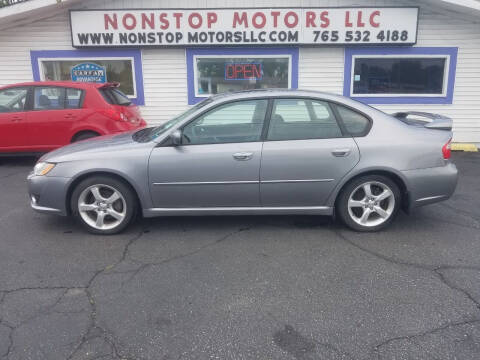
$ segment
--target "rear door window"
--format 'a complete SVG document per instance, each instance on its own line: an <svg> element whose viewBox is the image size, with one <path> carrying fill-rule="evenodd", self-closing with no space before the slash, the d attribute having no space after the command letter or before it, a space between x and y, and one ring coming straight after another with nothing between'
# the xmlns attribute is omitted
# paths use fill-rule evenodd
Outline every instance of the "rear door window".
<svg viewBox="0 0 480 360"><path fill-rule="evenodd" d="M79 89L70 88L66 88L66 93L65 108L70 109L77 109L82 107L83 93L83 91Z"/></svg>
<svg viewBox="0 0 480 360"><path fill-rule="evenodd" d="M59 87L34 87L34 103L33 110L59 110L65 108L65 88Z"/></svg>
<svg viewBox="0 0 480 360"><path fill-rule="evenodd" d="M332 110L327 102L307 99L276 99L274 101L267 139L276 141L281 140L298 140L315 139L338 138L343 136Z"/></svg>

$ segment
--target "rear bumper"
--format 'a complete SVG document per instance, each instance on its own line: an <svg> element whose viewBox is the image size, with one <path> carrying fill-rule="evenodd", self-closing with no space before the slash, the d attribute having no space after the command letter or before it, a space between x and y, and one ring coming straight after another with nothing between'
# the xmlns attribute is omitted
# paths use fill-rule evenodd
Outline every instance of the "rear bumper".
<svg viewBox="0 0 480 360"><path fill-rule="evenodd" d="M28 185L28 190L32 209L39 212L48 213L66 216L68 214L66 206L66 195L70 178L42 176L35 176L31 174L27 177Z"/></svg>
<svg viewBox="0 0 480 360"><path fill-rule="evenodd" d="M446 200L451 197L455 190L458 178L458 171L456 167L453 163L450 162L444 166L432 168L421 169L402 171L402 173L407 182L407 186L409 194L409 209Z"/></svg>

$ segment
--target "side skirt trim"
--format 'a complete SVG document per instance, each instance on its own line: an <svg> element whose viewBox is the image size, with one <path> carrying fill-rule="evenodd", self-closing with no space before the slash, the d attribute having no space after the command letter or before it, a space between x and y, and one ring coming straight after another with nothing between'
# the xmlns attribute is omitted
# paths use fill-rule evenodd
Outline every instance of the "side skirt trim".
<svg viewBox="0 0 480 360"><path fill-rule="evenodd" d="M157 208L143 209L143 213L145 217L164 216L191 216L214 215L284 215L288 214L311 215L333 215L333 208L326 206L314 206L312 207L214 207L192 208Z"/></svg>
<svg viewBox="0 0 480 360"><path fill-rule="evenodd" d="M437 195L439 196L434 196L422 198L415 200L415 202L420 203L428 201L437 200L442 199L448 197L445 195Z"/></svg>
<svg viewBox="0 0 480 360"><path fill-rule="evenodd" d="M250 181L216 181L194 182L157 182L153 183L154 186L165 185L224 185L247 184L266 184L289 183L312 183L331 182L335 179L300 179L298 180L272 180Z"/></svg>

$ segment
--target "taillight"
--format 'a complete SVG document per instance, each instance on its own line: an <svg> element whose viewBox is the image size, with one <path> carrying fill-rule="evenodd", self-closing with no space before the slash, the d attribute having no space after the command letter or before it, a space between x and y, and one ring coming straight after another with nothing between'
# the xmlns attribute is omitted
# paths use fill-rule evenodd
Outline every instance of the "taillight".
<svg viewBox="0 0 480 360"><path fill-rule="evenodd" d="M453 139L449 139L447 143L444 146L443 144L442 150L443 158L446 160L450 159L451 155L451 140Z"/></svg>
<svg viewBox="0 0 480 360"><path fill-rule="evenodd" d="M107 109L103 111L104 115L113 120L118 121L128 121L128 120L124 114L120 112L115 109Z"/></svg>

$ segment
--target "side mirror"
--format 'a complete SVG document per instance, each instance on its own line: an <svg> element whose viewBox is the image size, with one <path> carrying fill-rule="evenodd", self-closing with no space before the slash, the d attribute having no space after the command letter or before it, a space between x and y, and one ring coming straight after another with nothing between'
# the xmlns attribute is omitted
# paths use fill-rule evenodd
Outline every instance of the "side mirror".
<svg viewBox="0 0 480 360"><path fill-rule="evenodd" d="M171 141L172 139L172 143L174 146L178 146L182 144L182 134L181 130L175 130L170 136Z"/></svg>

